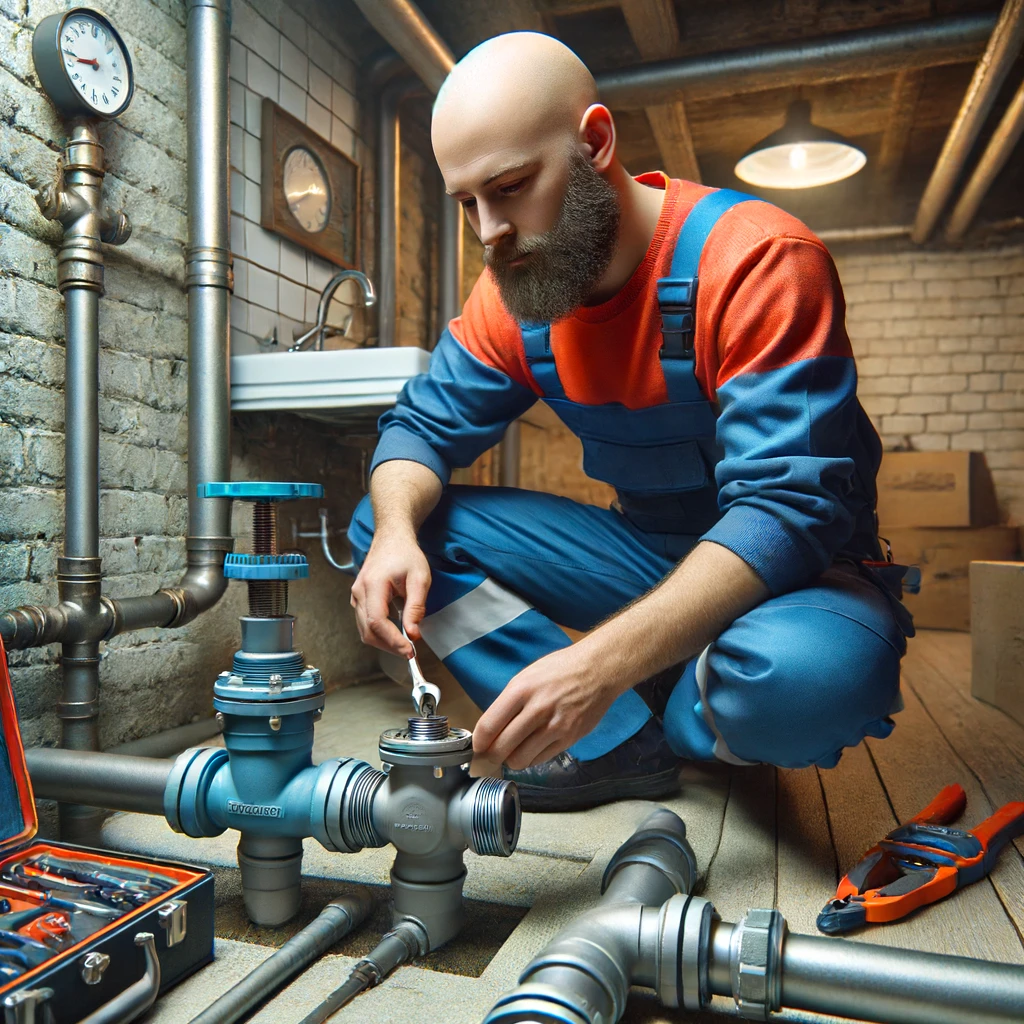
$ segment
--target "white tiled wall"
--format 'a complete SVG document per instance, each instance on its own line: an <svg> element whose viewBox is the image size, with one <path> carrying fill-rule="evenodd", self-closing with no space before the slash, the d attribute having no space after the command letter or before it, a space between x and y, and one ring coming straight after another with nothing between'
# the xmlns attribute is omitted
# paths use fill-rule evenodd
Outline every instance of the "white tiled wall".
<svg viewBox="0 0 1024 1024"><path fill-rule="evenodd" d="M231 306L232 352L259 351L258 339L268 338L276 328L280 351L292 342L294 329L314 323L319 292L337 268L295 244L260 228L261 149L260 145L262 98L268 97L357 162L365 151L357 134L358 114L355 92L356 65L352 56L333 46L296 11L280 3L275 24L243 0L234 0L230 57L230 149L231 245L234 261L235 288ZM351 309L344 303L355 295L355 286L347 283L340 291L327 322L341 326ZM274 6L263 1L260 8L274 14Z"/></svg>

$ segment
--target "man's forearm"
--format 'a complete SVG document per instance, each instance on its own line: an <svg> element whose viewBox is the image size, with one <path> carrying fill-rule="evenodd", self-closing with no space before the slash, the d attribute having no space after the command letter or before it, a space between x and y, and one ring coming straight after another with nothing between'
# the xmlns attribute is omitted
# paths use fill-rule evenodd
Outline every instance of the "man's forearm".
<svg viewBox="0 0 1024 1024"><path fill-rule="evenodd" d="M370 488L375 524L375 535L415 534L440 499L443 489L441 481L433 471L419 463L406 460L390 460L379 465L373 473Z"/></svg>
<svg viewBox="0 0 1024 1024"><path fill-rule="evenodd" d="M748 565L730 550L714 543L703 542L656 588L593 631L578 644L579 651L603 676L614 675L622 692L661 670L694 656L716 638L737 618L770 596L767 587Z"/></svg>

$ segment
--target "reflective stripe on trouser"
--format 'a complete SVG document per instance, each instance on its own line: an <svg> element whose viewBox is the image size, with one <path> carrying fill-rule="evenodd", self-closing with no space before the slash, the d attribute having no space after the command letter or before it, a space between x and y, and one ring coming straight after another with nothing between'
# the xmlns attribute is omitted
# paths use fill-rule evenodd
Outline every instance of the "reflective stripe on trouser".
<svg viewBox="0 0 1024 1024"><path fill-rule="evenodd" d="M433 575L423 636L475 702L485 709L522 668L570 642L558 624L586 631L653 587L696 539L644 534L614 512L535 491L451 486L419 533ZM851 572L833 568L813 587L769 600L734 623L708 651L699 686L694 658L674 690L663 722L667 739L681 757L737 763L765 761L782 765L836 763L843 746L856 745L866 735L885 735L893 728L886 718L898 690L899 659L905 645L883 594ZM637 732L652 714L632 689L617 699L596 728L569 750L582 761L600 757ZM362 562L373 536L372 512L365 498L353 516L349 534L355 560Z"/></svg>

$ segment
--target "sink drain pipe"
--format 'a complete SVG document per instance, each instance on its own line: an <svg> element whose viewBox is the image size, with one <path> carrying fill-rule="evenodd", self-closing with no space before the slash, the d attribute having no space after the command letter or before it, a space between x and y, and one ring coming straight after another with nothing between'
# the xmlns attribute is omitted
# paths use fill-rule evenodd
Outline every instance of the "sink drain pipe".
<svg viewBox="0 0 1024 1024"><path fill-rule="evenodd" d="M278 950L192 1020L189 1024L233 1024L281 988L293 977L323 955L337 942L365 920L373 906L368 890L360 889L352 894L339 897L327 904L318 917L286 942Z"/></svg>
<svg viewBox="0 0 1024 1024"><path fill-rule="evenodd" d="M616 853L605 872L600 902L574 920L525 969L516 990L498 1001L483 1024L613 1024L621 1019L631 984L653 988L664 1006L694 1011L708 1007L713 995L732 997L742 1018L763 1021L784 1007L892 1024L1002 1024L1024 1020L1024 967L885 947L838 939L787 934L785 918L776 910L751 910L737 925L721 921L710 901L690 894L697 873L682 821L669 810L656 811Z"/></svg>

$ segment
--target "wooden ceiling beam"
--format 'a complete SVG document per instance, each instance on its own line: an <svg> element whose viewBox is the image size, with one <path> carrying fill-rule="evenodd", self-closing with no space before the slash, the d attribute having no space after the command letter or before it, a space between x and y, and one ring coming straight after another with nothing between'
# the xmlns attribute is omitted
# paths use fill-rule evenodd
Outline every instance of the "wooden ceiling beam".
<svg viewBox="0 0 1024 1024"><path fill-rule="evenodd" d="M908 147L910 133L914 123L924 75L922 70L902 70L895 76L889 113L880 146L875 175L876 188L879 195L889 194L894 186Z"/></svg>
<svg viewBox="0 0 1024 1024"><path fill-rule="evenodd" d="M680 99L668 103L648 106L645 110L651 131L661 155L662 169L670 176L700 182L700 172L684 102ZM621 0L621 8L633 40L643 60L660 60L669 58L676 52L680 39L679 29L672 0Z"/></svg>

